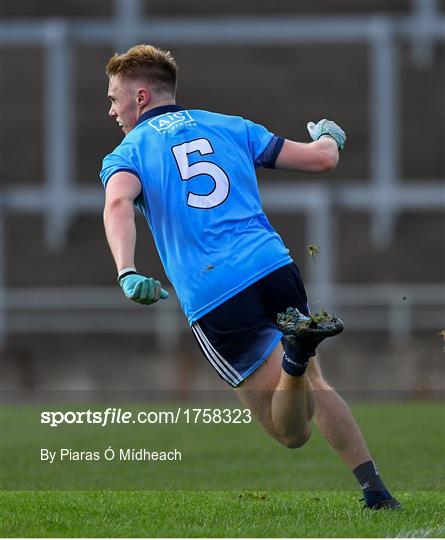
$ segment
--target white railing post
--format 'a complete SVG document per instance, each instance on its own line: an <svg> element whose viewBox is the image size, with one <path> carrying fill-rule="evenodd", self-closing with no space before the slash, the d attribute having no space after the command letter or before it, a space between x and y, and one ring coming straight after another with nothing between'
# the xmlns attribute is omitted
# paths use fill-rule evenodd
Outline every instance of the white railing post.
<svg viewBox="0 0 445 540"><path fill-rule="evenodd" d="M75 161L76 155L74 131L74 78L71 45L68 41L68 27L66 21L55 19L48 22L45 27L44 41L45 67L44 107L45 119L44 123L45 129L45 187L46 209L45 235L48 247L53 250L58 250L63 247L71 214L74 210L71 205L70 196L71 188L75 174Z"/></svg>
<svg viewBox="0 0 445 540"><path fill-rule="evenodd" d="M307 249L309 244L315 244L320 251L319 256L315 255L312 262L309 267L309 278L308 283L316 292L316 298L309 299L312 311L317 311L321 309L330 309L332 302L332 284L336 281L335 271L336 267L335 262L335 255L336 251L334 243L336 235L333 230L333 225L335 222L335 218L332 208L332 199L330 189L324 186L320 186L315 200L306 213L307 217L306 235Z"/></svg>
<svg viewBox="0 0 445 540"><path fill-rule="evenodd" d="M419 67L430 67L433 61L434 46L435 40L428 29L440 14L440 10L437 0L413 0L412 5L412 11L415 24L416 34L413 39L412 52L414 62Z"/></svg>
<svg viewBox="0 0 445 540"><path fill-rule="evenodd" d="M399 76L397 47L394 38L391 22L385 18L376 18L373 22L370 44L370 117L369 132L371 181L375 189L374 209L371 233L374 244L381 248L387 248L392 239L393 227L396 214L396 207L394 197L394 192L399 176L399 162L400 154L399 141L398 86Z"/></svg>
<svg viewBox="0 0 445 540"><path fill-rule="evenodd" d="M393 345L396 345L400 343L408 343L412 330L412 312L411 301L408 297L401 303L401 294L396 294L389 300L388 313L388 324L389 338Z"/></svg>
<svg viewBox="0 0 445 540"><path fill-rule="evenodd" d="M113 44L119 53L125 52L129 47L136 44L134 36L134 28L137 27L143 18L142 7L140 0L114 0L114 21L116 26L115 37Z"/></svg>

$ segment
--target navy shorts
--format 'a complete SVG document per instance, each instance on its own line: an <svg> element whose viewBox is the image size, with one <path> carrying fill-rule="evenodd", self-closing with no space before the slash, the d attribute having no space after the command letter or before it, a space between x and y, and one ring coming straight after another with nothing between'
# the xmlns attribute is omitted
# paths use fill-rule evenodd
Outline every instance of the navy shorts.
<svg viewBox="0 0 445 540"><path fill-rule="evenodd" d="M297 308L302 314L309 315L306 292L297 265L291 263L274 271L237 294L192 324L192 330L204 355L217 372L219 376L235 388L266 360L282 337L282 333L276 327L277 314L285 311L289 307Z"/></svg>

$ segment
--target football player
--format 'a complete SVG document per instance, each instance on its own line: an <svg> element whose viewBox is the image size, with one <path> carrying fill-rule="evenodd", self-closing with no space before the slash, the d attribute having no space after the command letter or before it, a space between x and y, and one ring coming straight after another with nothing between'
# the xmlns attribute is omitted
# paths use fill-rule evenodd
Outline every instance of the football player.
<svg viewBox="0 0 445 540"><path fill-rule="evenodd" d="M363 490L366 507L376 509L401 507L382 482L359 428L346 404L324 378L316 358L316 348L322 340L336 335L344 328L341 320L327 313L315 317L310 313L305 290L299 271L283 241L271 225L262 209L255 170L260 167L322 174L335 168L346 140L345 132L335 122L325 119L307 126L312 142L306 143L287 140L244 118L185 108L175 103L177 65L171 53L143 43L109 59L106 70L109 80L110 117L118 123L125 135L120 145L104 158L101 177L106 192L104 216L106 234L117 268L119 286L129 300L147 305L168 299L168 293L156 278L147 276L136 269L134 258L136 237L134 206L139 208L147 220L167 276L172 284L200 348L219 376L235 389L238 396L270 436L289 448L299 448L309 439L312 416L325 438L353 472Z"/></svg>

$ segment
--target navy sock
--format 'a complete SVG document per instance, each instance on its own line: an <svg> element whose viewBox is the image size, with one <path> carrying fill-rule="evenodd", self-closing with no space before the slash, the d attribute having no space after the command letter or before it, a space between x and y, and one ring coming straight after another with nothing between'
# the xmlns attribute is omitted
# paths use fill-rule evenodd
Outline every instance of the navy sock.
<svg viewBox="0 0 445 540"><path fill-rule="evenodd" d="M315 355L315 350L311 347L304 347L298 342L291 343L283 339L284 352L282 366L283 370L290 375L295 376L302 376L305 372L310 358Z"/></svg>
<svg viewBox="0 0 445 540"><path fill-rule="evenodd" d="M391 495L385 486L373 461L371 460L360 465L353 470L353 472L362 490L367 505L371 507L378 503L382 499L390 499Z"/></svg>

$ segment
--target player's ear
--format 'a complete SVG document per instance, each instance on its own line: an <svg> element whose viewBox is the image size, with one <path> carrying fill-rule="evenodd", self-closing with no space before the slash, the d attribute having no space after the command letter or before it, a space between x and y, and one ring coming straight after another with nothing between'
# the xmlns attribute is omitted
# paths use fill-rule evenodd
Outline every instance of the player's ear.
<svg viewBox="0 0 445 540"><path fill-rule="evenodd" d="M139 106L144 106L148 104L150 100L150 95L147 89L145 88L139 88L137 94L137 102Z"/></svg>

